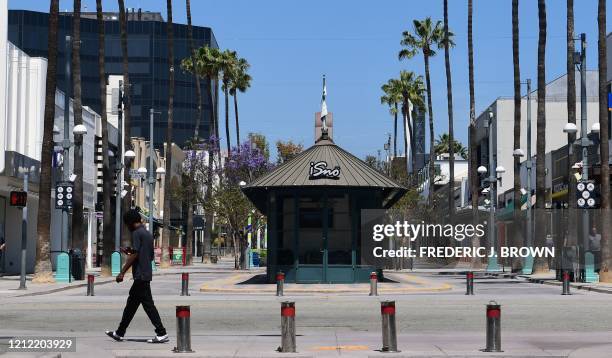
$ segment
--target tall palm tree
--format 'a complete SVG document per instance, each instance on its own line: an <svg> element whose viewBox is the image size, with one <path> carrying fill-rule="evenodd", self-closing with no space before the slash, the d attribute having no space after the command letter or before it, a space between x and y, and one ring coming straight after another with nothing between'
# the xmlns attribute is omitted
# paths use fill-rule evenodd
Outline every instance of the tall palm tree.
<svg viewBox="0 0 612 358"><path fill-rule="evenodd" d="M195 121L194 140L195 138L196 143L200 141L198 139L199 135L199 129L201 121L202 115L202 96L200 84L200 76L195 72L192 74L194 75L196 92L197 104L197 109ZM186 0L186 13L187 19L188 39L191 57L194 62L195 60L195 48L193 34L190 0Z"/></svg>
<svg viewBox="0 0 612 358"><path fill-rule="evenodd" d="M55 114L55 100L57 69L57 51L59 0L50 0L50 7L48 40L48 58L46 78L45 109L44 116L43 139L41 154L41 171L39 189L39 200L37 224L37 231L36 254L35 273L32 282L39 283L54 282L50 255L51 197L52 158L50 154L53 152L53 130Z"/></svg>
<svg viewBox="0 0 612 358"><path fill-rule="evenodd" d="M519 0L512 0L512 42L513 66L514 102L514 114L513 143L513 148L516 149L520 148L521 144L520 138L521 132L521 95L520 72L519 49L519 18L518 14L519 8ZM520 204L521 196L520 191L521 187L520 178L520 157L516 156L514 158L514 179L513 177L514 213L517 214L520 212ZM520 260L514 260L518 262Z"/></svg>
<svg viewBox="0 0 612 358"><path fill-rule="evenodd" d="M451 45L450 33L448 27L448 0L444 0L443 8L444 16L444 38L442 42L445 52L445 67L447 83L448 122L448 134L450 143L454 143L453 116L452 85L449 48ZM449 222L452 223L454 219L455 205L455 192L454 159L454 145L449 145L449 187L448 196L449 218Z"/></svg>
<svg viewBox="0 0 612 358"><path fill-rule="evenodd" d="M125 9L124 0L118 0L119 14L120 42L122 57L123 96L123 133L124 139L123 148L131 148L130 124L131 120L131 89L129 77L129 62L127 40L127 18ZM131 206L131 186L126 186L127 193L124 197L122 204L123 212ZM125 225L123 225L122 232L122 246L129 246L130 242L130 236ZM129 174L131 163L126 160L124 170L124 178L125 182L130 182L130 178Z"/></svg>
<svg viewBox="0 0 612 358"><path fill-rule="evenodd" d="M243 93L250 87L250 83L252 79L248 72L250 65L247 60L243 58L239 58L237 62L235 67L235 71L230 81L230 86L229 93L233 96L234 104L235 121L236 129L236 140L238 151L240 148L240 134L239 125L238 106L237 93L239 92Z"/></svg>
<svg viewBox="0 0 612 358"><path fill-rule="evenodd" d="M443 28L440 21L433 23L429 16L425 20L413 20L414 29L412 34L408 31L403 31L401 45L407 47L399 52L399 59L410 58L414 57L418 52L422 53L424 61L426 81L427 98L427 102L429 117L430 143L430 152L434 144L434 121L432 105L432 97L430 74L430 66L429 61L430 57L435 56L436 53L433 47L440 47L442 41L445 37ZM428 198L429 206L433 205L433 179L435 175L434 164L434 156L430 154L429 163L429 168L430 188Z"/></svg>
<svg viewBox="0 0 612 358"><path fill-rule="evenodd" d="M546 120L546 114L545 110L546 96L545 59L545 52L547 31L546 8L545 0L538 0L539 36L538 35L537 82L537 136L536 151L537 155L536 162L536 222L544 222L542 215L545 208L546 193L545 178ZM541 247L545 246L545 225L536 225L535 247ZM536 257L534 263L534 273L547 272L549 268L547 258L540 257Z"/></svg>
<svg viewBox="0 0 612 358"><path fill-rule="evenodd" d="M403 99L401 93L397 92L398 87L394 85L395 79L390 79L380 87L384 94L380 97L381 104L388 104L390 113L394 116L394 130L393 143L394 157L397 157L397 134L398 114L399 110L398 107L400 102L401 104ZM405 150L408 148L404 148Z"/></svg>
<svg viewBox="0 0 612 358"><path fill-rule="evenodd" d="M172 191L171 185L172 181L172 154L173 132L173 112L174 90L174 44L173 31L172 8L172 0L167 0L167 26L168 48L169 75L168 96L168 111L166 141L165 160L165 170L167 174L164 191L166 194ZM170 267L169 253L170 231L171 199L168 194L164 201L163 223L162 236L162 256L161 263L162 267ZM191 249L191 240L187 237L187 253L190 257ZM192 211L190 207L188 211Z"/></svg>
<svg viewBox="0 0 612 358"><path fill-rule="evenodd" d="M102 0L96 0L96 10L98 29L98 61L99 83L101 110L100 112L102 131L102 155L103 161L102 165L103 183L103 203L104 207L103 216L103 251L102 274L105 276L111 276L111 256L114 250L114 239L113 218L111 208L112 176L110 168L108 137L108 127L106 107L106 85L105 62L105 22L103 17Z"/></svg>
<svg viewBox="0 0 612 358"><path fill-rule="evenodd" d="M567 48L566 55L567 77L567 105L568 123L576 123L576 94L575 71L575 61L574 57L575 49L574 20L574 0L567 0L566 5L567 10L566 25L566 42ZM577 234L576 229L577 225L576 208L576 181L574 175L569 175L568 192L568 200L569 208L568 219L567 240L564 246L572 246L577 244ZM576 161L576 154L574 150L568 151L567 172L570 173L573 171L572 167ZM568 149L576 139L576 134L572 133L568 135Z"/></svg>
<svg viewBox="0 0 612 358"><path fill-rule="evenodd" d="M221 53L220 59L220 63L222 74L222 87L224 92L225 114L225 122L226 136L227 152L229 156L231 145L230 135L229 120L229 92L230 82L233 76L237 62L237 52L229 50L226 50Z"/></svg>
<svg viewBox="0 0 612 358"><path fill-rule="evenodd" d="M469 88L469 135L468 152L469 160L468 167L470 186L473 223L478 225L479 207L478 209L479 198L478 194L479 190L479 181L477 171L478 161L477 154L476 127L475 102L474 81L474 64L473 41L473 0L468 0L468 13L467 17L468 33L468 66ZM472 258L472 267L476 268L480 267L482 262L477 258ZM472 246L475 247L479 246L478 238L472 238Z"/></svg>
<svg viewBox="0 0 612 358"><path fill-rule="evenodd" d="M212 92L218 80L220 69L219 61L220 53L218 49L205 46L198 49L193 56L182 60L181 66L185 71L197 74L201 77L208 78L210 89L208 93L211 106L210 129L210 136L215 138L214 143L209 141L207 146L208 158L208 163L206 177L206 188L204 200L208 203L211 199L213 177L212 164L214 160L215 152L218 151L218 136L214 135L218 133L217 116L217 111ZM210 258L212 239L211 233L212 229L213 214L210 210L206 210L205 215L205 225L203 247L202 262L206 263L210 262Z"/></svg>
<svg viewBox="0 0 612 358"><path fill-rule="evenodd" d="M606 54L607 50L606 41L606 0L598 0L598 58L599 80L599 116L600 130L601 176L601 206L602 212L601 247L601 254L602 260L600 272L600 280L603 282L612 282L612 264L610 231L610 195L609 144L609 134L607 96L608 91L606 78L607 71Z"/></svg>
<svg viewBox="0 0 612 358"><path fill-rule="evenodd" d="M75 135L74 170L76 177L74 184L72 227L72 244L73 248L92 250L87 247L87 243L84 239L83 226L83 156L82 148L83 140L82 135ZM81 0L74 0L73 23L72 50L72 68L73 101L74 125L83 124L81 90L80 46L80 22Z"/></svg>

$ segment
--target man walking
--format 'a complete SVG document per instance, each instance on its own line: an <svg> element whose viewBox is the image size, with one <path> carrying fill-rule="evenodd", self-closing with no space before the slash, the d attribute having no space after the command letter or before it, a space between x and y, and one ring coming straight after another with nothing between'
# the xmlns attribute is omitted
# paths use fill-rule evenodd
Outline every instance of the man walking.
<svg viewBox="0 0 612 358"><path fill-rule="evenodd" d="M124 275L130 267L132 268L133 282L126 305L124 309L122 319L116 331L106 331L106 334L117 341L122 341L126 331L140 304L142 304L143 308L154 326L156 335L154 338L148 340L149 343L163 343L168 342L168 337L152 297L150 283L152 279L152 267L151 263L154 258L153 240L151 235L144 227L141 221L140 213L136 209L131 209L123 215L124 222L131 232L132 236L132 247L121 250L128 255L127 261L118 275L115 280L119 283L123 281Z"/></svg>

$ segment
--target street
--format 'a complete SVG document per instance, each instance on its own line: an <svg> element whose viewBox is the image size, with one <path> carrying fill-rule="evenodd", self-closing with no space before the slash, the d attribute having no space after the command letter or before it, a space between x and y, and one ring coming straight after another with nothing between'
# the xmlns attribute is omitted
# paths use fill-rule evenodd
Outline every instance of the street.
<svg viewBox="0 0 612 358"><path fill-rule="evenodd" d="M611 306L610 295L574 290L572 296L561 296L559 287L529 283L520 279L476 276L474 296L466 296L463 274L442 275L429 271L396 274L414 276L439 284L449 284L453 289L437 292L370 297L366 294L317 293L286 296L281 298L266 294L221 294L200 292L198 288L208 281L235 274L229 266L217 272L198 273L197 267L190 269L190 297L180 297L180 274L156 275L152 284L153 294L158 308L171 337L170 345L153 345L137 342L113 342L104 335L104 329L116 329L131 282L98 284L95 288L95 297L86 297L84 288L73 288L53 293L4 298L0 301L0 322L10 322L10 326L2 325L0 336L36 336L77 337L77 356L84 354L102 356L128 354L134 350L169 354L175 340L175 305L190 305L193 348L199 354L272 354L280 341L280 301L296 301L297 351L314 355L368 355L380 348L380 300L395 300L397 309L398 346L403 355L434 350L475 354L484 346L485 303L494 300L502 305L502 345L508 353L531 356L558 354L565 356L575 349L612 343L612 310L602 308ZM127 337L147 338L153 334L151 325L141 308L127 331ZM62 353L62 357L76 356L74 353Z"/></svg>

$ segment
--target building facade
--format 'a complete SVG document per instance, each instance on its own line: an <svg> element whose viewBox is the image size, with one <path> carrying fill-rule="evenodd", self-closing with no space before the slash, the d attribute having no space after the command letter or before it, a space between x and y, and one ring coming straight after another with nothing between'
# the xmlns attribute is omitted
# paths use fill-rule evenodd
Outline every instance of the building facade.
<svg viewBox="0 0 612 358"><path fill-rule="evenodd" d="M165 138L165 130L167 123L168 78L169 74L168 63L167 25L160 14L128 9L127 23L129 66L131 89L131 115L130 136L149 139L149 108L162 112L155 121L155 145L159 150ZM174 142L182 146L188 138L193 138L197 108L197 102L194 77L179 69L181 60L189 56L189 49L187 37L187 26L182 24L174 24L175 87L174 110ZM20 10L8 10L8 39L31 57L47 57L48 13ZM81 41L82 100L96 112L101 114L98 69L98 39L96 13L84 12L81 17ZM122 59L118 13L105 13L105 70L108 75L122 75ZM72 13L61 13L59 19L57 83L59 89L66 92L65 70L66 56L65 37L72 32ZM207 137L211 108L208 94L211 87L211 81L202 80L203 113L199 131L202 137ZM211 28L193 26L193 35L196 48L206 45L213 47L219 47ZM213 101L217 100L217 86L213 85Z"/></svg>

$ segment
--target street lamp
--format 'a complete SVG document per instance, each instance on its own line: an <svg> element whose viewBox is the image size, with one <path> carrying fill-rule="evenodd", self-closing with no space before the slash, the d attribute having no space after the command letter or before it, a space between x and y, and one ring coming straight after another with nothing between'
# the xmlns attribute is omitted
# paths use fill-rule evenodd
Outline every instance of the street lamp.
<svg viewBox="0 0 612 358"><path fill-rule="evenodd" d="M499 271L499 266L497 260L496 245L497 247L495 227L495 216L497 193L496 194L497 179L496 174L503 174L506 169L501 166L496 166L496 154L493 147L494 126L496 125L496 118L491 107L488 110L488 120L483 124L488 130L489 167L488 171L489 176L486 180L489 185L489 195L490 199L489 212L489 241L492 246L491 248L492 252L488 260L487 271ZM487 172L483 172L480 174L485 174ZM500 172L497 171L499 168Z"/></svg>

